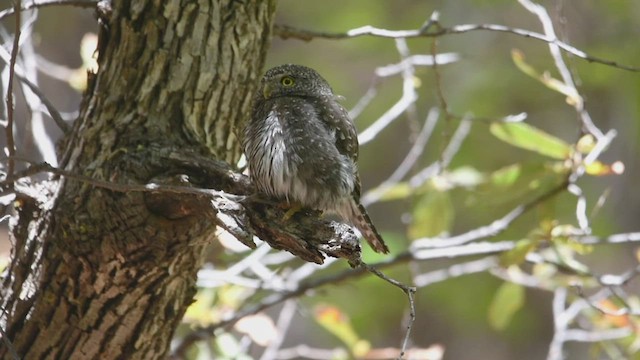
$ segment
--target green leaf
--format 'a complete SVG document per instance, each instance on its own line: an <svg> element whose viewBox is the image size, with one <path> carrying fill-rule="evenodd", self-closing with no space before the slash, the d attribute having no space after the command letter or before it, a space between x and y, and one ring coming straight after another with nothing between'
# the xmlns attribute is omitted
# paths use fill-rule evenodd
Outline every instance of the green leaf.
<svg viewBox="0 0 640 360"><path fill-rule="evenodd" d="M520 285L508 282L505 282L498 288L490 305L488 315L489 324L496 330L504 330L509 324L514 314L524 305L525 293L524 288Z"/></svg>
<svg viewBox="0 0 640 360"><path fill-rule="evenodd" d="M381 187L375 188L370 191L373 193L382 192L382 196L380 198L381 201L387 201L404 199L412 195L414 189L410 186L408 182L399 182L387 187Z"/></svg>
<svg viewBox="0 0 640 360"><path fill-rule="evenodd" d="M517 163L502 168L497 170L491 174L491 182L496 185L501 187L513 185L518 179L522 173L522 165Z"/></svg>
<svg viewBox="0 0 640 360"><path fill-rule="evenodd" d="M444 232L449 230L453 222L454 214L454 209L448 192L434 190L422 195L415 206L413 212L413 220L408 230L408 234L410 238L415 239L425 237L431 237L439 235Z"/></svg>
<svg viewBox="0 0 640 360"><path fill-rule="evenodd" d="M587 255L593 251L593 245L580 243L576 237L582 234L582 230L572 225L568 224L561 224L553 227L550 232L552 239L553 243L558 246L565 246L570 249L581 255Z"/></svg>
<svg viewBox="0 0 640 360"><path fill-rule="evenodd" d="M571 146L564 141L526 123L507 123L495 122L490 125L490 132L498 138L514 146L536 152L542 155L556 159L564 159L568 158L571 152Z"/></svg>
<svg viewBox="0 0 640 360"><path fill-rule="evenodd" d="M538 242L533 240L527 239L522 239L517 242L514 248L500 255L500 265L504 267L521 264L525 259L527 254L532 251L536 249Z"/></svg>
<svg viewBox="0 0 640 360"><path fill-rule="evenodd" d="M539 161L514 164L499 169L487 176L489 180L477 187L467 202L467 205L477 205L494 210L494 206L513 205L529 201L557 186L565 180L567 172L571 170L556 161Z"/></svg>

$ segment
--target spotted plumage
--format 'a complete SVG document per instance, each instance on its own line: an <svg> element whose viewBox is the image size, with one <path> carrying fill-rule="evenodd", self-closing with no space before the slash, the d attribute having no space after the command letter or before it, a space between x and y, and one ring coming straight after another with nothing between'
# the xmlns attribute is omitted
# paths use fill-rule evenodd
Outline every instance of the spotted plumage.
<svg viewBox="0 0 640 360"><path fill-rule="evenodd" d="M307 207L334 213L356 226L375 251L387 253L388 249L360 202L360 182L357 168L358 144L356 129L346 110L341 106L328 83L314 70L305 66L287 64L270 69L264 76L255 97L252 117L244 129L243 144L248 163L251 180L259 191L270 197L281 199Z"/></svg>

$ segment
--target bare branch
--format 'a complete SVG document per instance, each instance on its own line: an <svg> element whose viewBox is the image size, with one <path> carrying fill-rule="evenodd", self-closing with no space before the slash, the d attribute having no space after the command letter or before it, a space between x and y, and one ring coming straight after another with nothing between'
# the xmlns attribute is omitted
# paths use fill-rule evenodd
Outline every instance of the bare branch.
<svg viewBox="0 0 640 360"><path fill-rule="evenodd" d="M90 8L94 7L98 4L99 0L34 0L21 6L19 9L13 8L6 9L0 12L0 20L6 17L11 15L18 14L20 10L24 11L32 9L53 6L59 6L63 5L68 6L72 6L84 8Z"/></svg>
<svg viewBox="0 0 640 360"><path fill-rule="evenodd" d="M611 316L616 317L620 317L629 315L640 316L640 310L635 310L630 307L626 306L621 307L616 310L609 309L604 307L599 304L599 302L609 297L612 292L608 287L603 289L596 294L591 296L587 296L584 292L582 286L574 286L573 288L575 289L579 297L589 304L593 308L602 314ZM632 271L637 276L639 267ZM609 276L614 276L612 275L606 275Z"/></svg>
<svg viewBox="0 0 640 360"><path fill-rule="evenodd" d="M634 232L630 233L615 234L603 238L592 236L586 236L581 239L581 243L586 244L595 244L608 243L615 244L632 242L636 242L640 241L640 232Z"/></svg>
<svg viewBox="0 0 640 360"><path fill-rule="evenodd" d="M469 117L465 116L460 123L454 134L450 137L449 142L440 155L439 160L423 169L409 179L409 183L412 188L417 188L446 169L457 153L470 131L472 123Z"/></svg>
<svg viewBox="0 0 640 360"><path fill-rule="evenodd" d="M547 360L558 360L563 359L562 350L563 344L565 340L564 335L569 322L565 321L566 316L563 316L567 294L567 289L562 287L555 289L552 304L554 327L553 337L550 344L548 353Z"/></svg>
<svg viewBox="0 0 640 360"><path fill-rule="evenodd" d="M20 357L14 347L13 344L2 327L1 325L0 327L0 336L2 337L2 341L7 348L9 353L11 356L13 360L20 360ZM7 316L6 311L3 307L1 310L3 314L3 317Z"/></svg>
<svg viewBox="0 0 640 360"><path fill-rule="evenodd" d="M69 126L62 117L58 111L48 98L40 91L39 87L28 79L25 72L19 67L15 67L14 70L15 76L29 88L42 102L46 108L49 114L56 124L63 132L63 133L68 134L70 130ZM4 48L0 47L0 57L4 62L10 63L10 56Z"/></svg>
<svg viewBox="0 0 640 360"><path fill-rule="evenodd" d="M387 77L401 74L407 66L429 66L450 64L460 60L460 56L456 53L442 53L434 55L412 55L405 58L400 63L386 65L376 68L375 74L380 77Z"/></svg>
<svg viewBox="0 0 640 360"><path fill-rule="evenodd" d="M370 126L359 134L358 139L359 143L362 145L374 139L379 133L417 101L418 97L414 76L413 77L414 71L412 64L409 62L401 62L405 65L402 72L403 85L401 98L387 111ZM406 46L404 39L398 39L396 43L399 51L402 56L403 50Z"/></svg>
<svg viewBox="0 0 640 360"><path fill-rule="evenodd" d="M15 163L13 159L16 151L13 129L14 125L14 107L13 86L16 62L19 50L19 45L21 30L21 1L19 0L14 1L14 10L16 15L13 45L9 65L9 78L7 88L6 104L8 117L5 132L7 145L8 165L8 169L7 176L13 176L15 169Z"/></svg>
<svg viewBox="0 0 640 360"><path fill-rule="evenodd" d="M365 206L377 201L384 196L386 192L404 178L406 175L413 167L423 153L425 146L426 146L436 124L439 116L439 112L437 108L432 108L427 117L424 125L417 137L413 145L403 160L393 173L388 178L375 188L365 193L361 200Z"/></svg>
<svg viewBox="0 0 640 360"><path fill-rule="evenodd" d="M549 42L549 47L551 55L554 60L556 67L560 73L565 86L573 90L574 94L578 94L573 77L562 56L553 24L546 9L543 6L536 4L529 0L517 0L524 8L538 17L543 27L546 37L555 41ZM596 127L585 108L584 98L579 95L575 97L574 106L579 115L582 122L584 132L592 134L599 140L603 135L602 131Z"/></svg>
<svg viewBox="0 0 640 360"><path fill-rule="evenodd" d="M259 360L274 360L280 348L284 341L287 332L295 314L296 306L297 308L295 301L291 300L286 300L280 312L276 325L277 331L276 339L269 344L266 348Z"/></svg>
<svg viewBox="0 0 640 360"><path fill-rule="evenodd" d="M371 36L389 38L405 38L428 37L436 37L448 35L459 34L476 31L489 31L506 33L554 44L566 52L584 60L635 72L640 72L640 68L621 64L616 62L592 56L572 46L557 39L532 31L495 24L472 24L458 25L446 28L439 25L435 31L430 31L431 27L423 27L422 29L410 30L387 30L378 28L371 26L366 26L350 30L342 33L314 31L296 28L288 25L276 24L274 28L274 33L283 39L294 38L306 41L309 41L315 38L334 39L345 39L363 36Z"/></svg>
<svg viewBox="0 0 640 360"><path fill-rule="evenodd" d="M398 358L401 359L404 357L407 347L413 325L415 321L415 306L414 295L416 291L416 287L408 286L394 279L388 277L383 273L374 267L363 262L360 262L359 266L365 268L369 272L386 281L394 286L399 288L407 295L410 307L409 320L404 338L402 344L400 353Z"/></svg>
<svg viewBox="0 0 640 360"><path fill-rule="evenodd" d="M412 244L412 249L416 250L435 248L449 247L463 244L480 239L494 236L503 231L516 219L539 204L565 190L568 184L566 180L561 183L530 201L524 204L518 206L501 218L494 221L491 224L477 228L456 236L445 238L427 238L415 240Z"/></svg>
<svg viewBox="0 0 640 360"><path fill-rule="evenodd" d="M499 265L497 256L489 256L481 259L453 265L446 268L436 270L426 273L414 276L413 281L416 287L420 288L428 286L435 283L462 276L487 271ZM497 251L503 251L502 249Z"/></svg>
<svg viewBox="0 0 640 360"><path fill-rule="evenodd" d="M569 328L570 323L573 321L580 311L589 306L587 301L581 301L572 303L569 307L565 308L565 304L567 299L567 289L562 287L555 289L553 303L554 325L554 335L550 345L547 360L559 360L564 359L562 348L565 342L569 341L586 342L599 342L620 339L628 336L633 333L633 329L629 327L591 331L580 329L573 329Z"/></svg>

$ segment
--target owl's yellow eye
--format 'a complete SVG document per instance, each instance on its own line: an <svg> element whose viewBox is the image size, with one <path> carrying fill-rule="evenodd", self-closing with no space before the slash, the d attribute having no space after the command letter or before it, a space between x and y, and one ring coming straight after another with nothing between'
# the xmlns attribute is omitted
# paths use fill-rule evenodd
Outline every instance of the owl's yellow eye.
<svg viewBox="0 0 640 360"><path fill-rule="evenodd" d="M281 80L281 84L286 87L290 87L294 85L294 80L293 78L288 76L284 76Z"/></svg>

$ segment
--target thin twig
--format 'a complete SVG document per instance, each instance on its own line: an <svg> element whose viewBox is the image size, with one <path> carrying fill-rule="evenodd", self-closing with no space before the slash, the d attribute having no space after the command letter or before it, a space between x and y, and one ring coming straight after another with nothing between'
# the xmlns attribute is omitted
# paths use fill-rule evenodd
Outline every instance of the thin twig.
<svg viewBox="0 0 640 360"><path fill-rule="evenodd" d="M479 259L457 264L441 269L431 271L426 273L415 275L413 278L413 282L417 288L425 287L435 283L447 280L451 278L456 278L465 275L483 272L495 267L498 266L498 256L493 255Z"/></svg>
<svg viewBox="0 0 640 360"><path fill-rule="evenodd" d="M292 322L297 306L295 300L286 300L280 312L276 325L277 330L276 337L265 349L259 360L272 360L276 359L276 356L285 339L285 336Z"/></svg>
<svg viewBox="0 0 640 360"><path fill-rule="evenodd" d="M371 141L392 122L408 109L418 100L418 95L416 90L414 74L414 69L411 63L400 61L404 66L402 73L402 96L397 102L371 125L359 134L358 139L359 143L363 145ZM398 51L402 57L408 50L404 39L397 39L396 44Z"/></svg>
<svg viewBox="0 0 640 360"><path fill-rule="evenodd" d="M95 7L99 1L97 0L35 0L30 2L23 5L20 9L12 8L6 9L0 12L0 20L8 16L16 14L21 10L24 11L32 9L53 6L61 6L59 5L87 8Z"/></svg>
<svg viewBox="0 0 640 360"><path fill-rule="evenodd" d="M364 194L361 199L363 205L367 206L379 200L384 196L386 192L402 180L406 174L408 174L420 157L422 155L439 117L439 110L435 107L430 110L423 127L416 138L414 143L409 151L403 160L393 173L388 178L375 188Z"/></svg>
<svg viewBox="0 0 640 360"><path fill-rule="evenodd" d="M444 150L442 151L438 160L421 170L410 178L409 183L412 188L418 188L430 179L439 174L445 169L447 168L460 148L470 131L472 123L470 116L466 115L461 121L454 133L449 139L448 143Z"/></svg>
<svg viewBox="0 0 640 360"><path fill-rule="evenodd" d="M19 74L16 74L16 77L28 87L30 91L34 93L40 100L45 107L51 117L60 130L66 135L71 131L71 128L66 121L65 121L60 113L52 103L40 90L35 84L25 77Z"/></svg>
<svg viewBox="0 0 640 360"><path fill-rule="evenodd" d="M6 102L8 118L5 131L6 135L7 149L7 155L9 156L7 174L9 177L13 175L15 170L15 161L12 159L16 151L13 131L14 123L14 108L13 85L15 73L15 67L19 49L19 43L21 31L21 0L14 1L14 10L16 15L14 39L9 65L9 78L8 82Z"/></svg>
<svg viewBox="0 0 640 360"><path fill-rule="evenodd" d="M445 118L445 126L444 133L445 143L447 143L449 139L448 140L450 129L450 123L453 117L449 112L448 104L443 92L442 87L442 81L441 74L439 70L439 63L435 60L432 68L434 75L434 79L436 95L441 110L444 114ZM438 44L438 39L437 37L432 40L431 45L431 54L435 57L434 55L437 54Z"/></svg>
<svg viewBox="0 0 640 360"><path fill-rule="evenodd" d="M235 195L216 190L210 189L194 188L183 186L165 185L150 183L142 185L138 184L129 184L117 183L95 179L90 177L81 175L52 166L46 163L35 163L27 169L11 176L0 182L0 186L8 186L19 179L45 172L66 177L66 178L78 181L101 188L118 192L128 192L132 191L139 192L165 192L181 194L186 194L206 196L212 196L241 200L244 196ZM17 156L11 159L17 159Z"/></svg>
<svg viewBox="0 0 640 360"><path fill-rule="evenodd" d="M0 327L0 335L2 338L2 340L6 347L13 360L20 360L20 357L17 352L11 341L8 337L1 325ZM3 317L7 315L6 309L2 308L1 310L3 315Z"/></svg>
<svg viewBox="0 0 640 360"><path fill-rule="evenodd" d="M411 55L403 58L399 63L382 66L375 69L375 74L380 77L387 77L400 74L408 66L430 66L450 64L460 60L460 56L456 53L441 53L433 55Z"/></svg>
<svg viewBox="0 0 640 360"><path fill-rule="evenodd" d="M425 29L407 30L390 30L382 29L371 26L365 26L344 32L324 32L301 29L286 25L276 24L274 27L274 33L284 39L291 38L295 38L306 41L309 41L315 38L336 39L345 39L363 36L371 36L389 38L401 38L434 37L449 35L460 34L476 31L489 31L506 33L533 39L556 45L566 52L584 60L635 72L640 72L640 68L621 64L616 62L592 56L574 47L555 38L549 37L543 34L523 29L510 27L496 24L470 24L458 25L447 28L440 26L434 31L430 31L430 28Z"/></svg>
<svg viewBox="0 0 640 360"><path fill-rule="evenodd" d="M444 248L463 244L480 239L494 236L503 231L516 219L539 204L566 189L568 183L566 180L530 201L524 204L517 206L501 218L493 221L491 224L477 228L456 236L445 238L426 238L415 240L412 244L412 248L416 250L434 248Z"/></svg>
<svg viewBox="0 0 640 360"><path fill-rule="evenodd" d="M626 306L618 308L616 311L606 308L598 304L601 301L608 297L599 293L595 294L600 296L599 300L594 294L594 296L588 297L584 292L582 286L572 286L576 291L577 295L590 305L592 308L605 315L616 317L622 317L631 315L636 316L640 316L640 311L632 309L631 307ZM601 290L610 292L609 288L604 288Z"/></svg>
<svg viewBox="0 0 640 360"><path fill-rule="evenodd" d="M549 42L549 47L551 55L554 60L556 67L560 73L565 86L569 87L576 94L574 107L578 113L583 126L583 133L588 133L594 135L598 140L604 135L600 129L596 127L587 111L586 112L584 98L578 94L573 76L562 56L559 45L554 42ZM521 5L528 11L536 15L540 21L543 27L545 35L549 38L558 41L553 24L546 9L540 5L528 0L518 0Z"/></svg>
<svg viewBox="0 0 640 360"><path fill-rule="evenodd" d="M349 112L350 118L356 119L375 97L377 93L377 89L384 79L401 74L407 66L432 66L436 62L440 65L450 64L459 60L459 56L455 53L443 53L435 56L429 55L414 55L403 58L400 62L379 67L376 68L374 72L375 75L369 87L365 93L358 101Z"/></svg>
<svg viewBox="0 0 640 360"><path fill-rule="evenodd" d="M402 359L404 357L410 336L413 325L416 317L414 295L416 291L416 287L406 285L394 279L387 276L375 267L370 265L363 262L358 263L358 267L363 267L364 269L403 291L407 295L410 307L410 317L403 340L400 353L398 359Z"/></svg>
<svg viewBox="0 0 640 360"><path fill-rule="evenodd" d="M40 90L37 85L30 81L19 67L14 69L15 75L18 79L26 85L40 100L45 106L49 114L56 124L61 130L64 134L68 134L70 130L69 126L62 117L59 112L52 103ZM10 63L10 57L4 48L0 47L0 57L4 62Z"/></svg>
<svg viewBox="0 0 640 360"><path fill-rule="evenodd" d="M565 305L567 294L567 288L559 287L554 291L554 295L552 303L553 318L554 324L553 338L552 338L547 356L547 360L553 360L562 359L562 349L565 339L565 335L568 324L565 314Z"/></svg>

